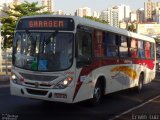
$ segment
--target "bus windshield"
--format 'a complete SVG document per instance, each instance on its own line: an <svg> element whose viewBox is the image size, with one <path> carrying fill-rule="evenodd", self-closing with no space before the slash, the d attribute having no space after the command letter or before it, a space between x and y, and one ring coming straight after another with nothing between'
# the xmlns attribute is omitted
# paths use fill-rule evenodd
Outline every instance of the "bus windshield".
<svg viewBox="0 0 160 120"><path fill-rule="evenodd" d="M13 47L13 65L15 65L17 67L24 69L36 71L56 71L68 69L70 67L71 67L73 60L73 41L74 37L73 33L66 32L57 32L59 31L51 32L32 32L26 31L24 32L16 32Z"/></svg>

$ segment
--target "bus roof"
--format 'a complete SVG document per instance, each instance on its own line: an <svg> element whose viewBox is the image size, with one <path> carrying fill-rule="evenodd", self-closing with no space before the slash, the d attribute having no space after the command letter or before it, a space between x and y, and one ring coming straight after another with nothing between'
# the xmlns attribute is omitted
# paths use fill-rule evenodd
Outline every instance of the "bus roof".
<svg viewBox="0 0 160 120"><path fill-rule="evenodd" d="M74 19L75 23L76 26L80 24L80 25L84 25L90 27L96 28L97 29L111 32L119 34L126 36L135 38L148 41L152 42L156 42L155 41L152 37L150 37L140 34L128 31L124 29L119 28L109 25L101 23L94 21L84 18L78 16L64 15L52 15L48 14L50 15L42 15L26 16L21 18L21 19L30 18L45 17L63 17L70 18Z"/></svg>

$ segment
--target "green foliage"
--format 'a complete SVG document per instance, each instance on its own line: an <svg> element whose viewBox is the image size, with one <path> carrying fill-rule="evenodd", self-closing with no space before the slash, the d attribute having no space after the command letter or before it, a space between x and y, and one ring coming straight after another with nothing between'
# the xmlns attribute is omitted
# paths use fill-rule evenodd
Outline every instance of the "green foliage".
<svg viewBox="0 0 160 120"><path fill-rule="evenodd" d="M18 5L13 5L13 7L9 7L9 10L2 10L2 12L6 13L7 16L1 17L0 20L2 24L2 28L1 30L2 36L7 36L6 43L6 44L5 48L9 48L12 47L12 43L14 35L16 25L19 19L24 16L28 16L40 14L51 14L51 13L46 11L44 12L40 12L41 10L45 8L46 7L38 7L38 2L34 2L30 3L26 1L25 2Z"/></svg>
<svg viewBox="0 0 160 120"><path fill-rule="evenodd" d="M157 44L159 44L160 43L160 39L156 38L154 38Z"/></svg>
<svg viewBox="0 0 160 120"><path fill-rule="evenodd" d="M97 22L99 22L104 24L108 24L108 22L104 20L99 19L91 16L85 16L83 17Z"/></svg>
<svg viewBox="0 0 160 120"><path fill-rule="evenodd" d="M132 24L128 26L127 29L129 31L136 32L136 28L135 28L134 24Z"/></svg>

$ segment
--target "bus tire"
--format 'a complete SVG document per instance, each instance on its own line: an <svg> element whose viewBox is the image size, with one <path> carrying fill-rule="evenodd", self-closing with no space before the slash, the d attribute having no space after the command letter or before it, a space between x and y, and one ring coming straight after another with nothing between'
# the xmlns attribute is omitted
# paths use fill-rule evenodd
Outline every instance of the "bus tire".
<svg viewBox="0 0 160 120"><path fill-rule="evenodd" d="M139 94L143 88L144 75L144 74L141 73L139 77L138 86L137 85L136 90Z"/></svg>
<svg viewBox="0 0 160 120"><path fill-rule="evenodd" d="M94 89L93 96L93 97L90 101L90 102L92 106L96 106L96 105L100 104L100 103L102 99L103 94L103 90L102 85L100 81L97 81L97 82Z"/></svg>

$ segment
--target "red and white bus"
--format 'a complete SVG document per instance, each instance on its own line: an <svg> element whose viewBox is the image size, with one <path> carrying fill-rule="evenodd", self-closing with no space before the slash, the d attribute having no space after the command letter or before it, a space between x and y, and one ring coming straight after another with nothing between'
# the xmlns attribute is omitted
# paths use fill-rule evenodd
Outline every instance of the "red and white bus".
<svg viewBox="0 0 160 120"><path fill-rule="evenodd" d="M156 58L156 53L155 40L152 38L117 28L104 24L92 21L87 19L74 16L41 15L37 16L22 17L17 24L13 45L13 64L10 85L11 94L19 96L44 100L51 101L55 101L69 103L74 103L85 100L90 99L91 103L96 104L100 102L102 95L118 91L129 88L136 87L139 91L143 86L143 84L149 83L155 78Z"/></svg>

